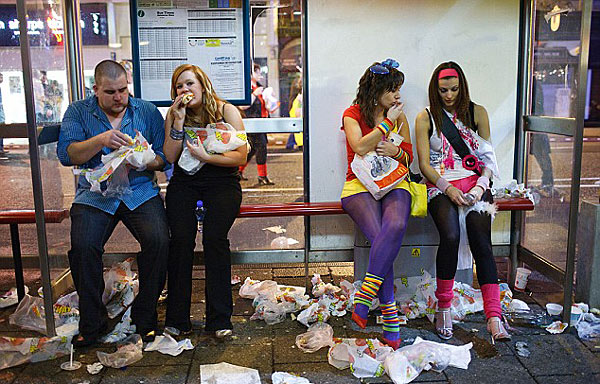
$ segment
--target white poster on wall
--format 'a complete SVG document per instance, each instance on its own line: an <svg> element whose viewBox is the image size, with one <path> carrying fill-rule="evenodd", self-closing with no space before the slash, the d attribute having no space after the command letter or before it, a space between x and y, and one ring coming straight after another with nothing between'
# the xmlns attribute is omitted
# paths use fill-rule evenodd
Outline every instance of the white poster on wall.
<svg viewBox="0 0 600 384"><path fill-rule="evenodd" d="M242 8L210 8L208 2L199 2L194 4L174 4L179 8L157 8L152 5L138 8L137 14L138 22L141 91L141 97L150 100L169 100L171 76L175 68L184 63L195 64L208 74L218 95L227 100L243 99L245 95L244 88L244 66L243 15Z"/></svg>

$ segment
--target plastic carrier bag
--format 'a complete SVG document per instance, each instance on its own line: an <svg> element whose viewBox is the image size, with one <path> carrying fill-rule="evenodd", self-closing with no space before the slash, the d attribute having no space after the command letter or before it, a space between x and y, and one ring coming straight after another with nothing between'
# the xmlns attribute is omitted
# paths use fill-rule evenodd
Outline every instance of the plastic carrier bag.
<svg viewBox="0 0 600 384"><path fill-rule="evenodd" d="M245 131L238 131L228 123L220 122L218 123L211 123L204 128L188 127L185 128L185 140L194 145L198 145L198 141L200 141L208 153L223 153L234 150L243 145L247 145L247 137ZM206 163L192 156L186 145L184 145L182 153L178 161L178 164L186 174L193 175Z"/></svg>
<svg viewBox="0 0 600 384"><path fill-rule="evenodd" d="M136 135L129 145L121 147L108 154L101 157L102 165L94 169L74 169L74 173L84 176L90 184L90 191L100 193L104 196L121 196L132 192L129 186L129 171L126 166L128 164L135 169L142 168L154 160L156 156L151 146L140 132L136 130Z"/></svg>
<svg viewBox="0 0 600 384"><path fill-rule="evenodd" d="M371 151L362 156L355 154L354 159L351 164L352 170L358 179L373 196L376 200L380 199L391 190L407 176L408 168L403 164L390 157L377 155L375 151Z"/></svg>

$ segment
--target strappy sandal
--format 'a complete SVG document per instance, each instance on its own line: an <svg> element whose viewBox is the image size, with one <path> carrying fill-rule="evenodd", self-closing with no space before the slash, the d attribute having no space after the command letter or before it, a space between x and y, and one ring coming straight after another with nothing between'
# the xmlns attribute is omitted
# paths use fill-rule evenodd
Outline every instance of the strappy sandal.
<svg viewBox="0 0 600 384"><path fill-rule="evenodd" d="M437 334L440 338L444 340L450 340L453 336L453 329L451 312L450 308L438 309L435 314L435 326Z"/></svg>
<svg viewBox="0 0 600 384"><path fill-rule="evenodd" d="M507 341L511 340L511 335L508 333L499 317L490 317L487 322L487 329L491 336L491 344L494 345L496 341Z"/></svg>

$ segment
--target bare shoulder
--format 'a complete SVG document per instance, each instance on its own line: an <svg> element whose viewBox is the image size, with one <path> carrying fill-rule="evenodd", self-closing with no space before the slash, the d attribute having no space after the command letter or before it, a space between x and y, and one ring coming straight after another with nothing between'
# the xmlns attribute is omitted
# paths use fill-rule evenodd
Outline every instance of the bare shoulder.
<svg viewBox="0 0 600 384"><path fill-rule="evenodd" d="M416 121L418 123L421 125L425 125L428 129L429 127L430 122L429 119L429 115L427 111L428 110L423 110L417 114Z"/></svg>
<svg viewBox="0 0 600 384"><path fill-rule="evenodd" d="M487 110L482 105L476 104L474 106L474 112L475 116L473 116L477 119L479 117L487 116Z"/></svg>

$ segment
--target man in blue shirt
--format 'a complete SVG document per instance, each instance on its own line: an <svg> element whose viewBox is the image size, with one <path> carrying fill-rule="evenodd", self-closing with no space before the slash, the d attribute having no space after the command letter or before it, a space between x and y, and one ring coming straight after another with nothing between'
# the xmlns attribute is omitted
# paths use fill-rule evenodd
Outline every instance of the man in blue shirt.
<svg viewBox="0 0 600 384"><path fill-rule="evenodd" d="M115 61L106 60L99 63L95 69L94 95L70 105L63 118L57 149L58 158L64 166L78 165L83 168L95 168L101 164L101 156L128 144L127 134L134 138L136 129L148 140L156 154L156 158L143 169L131 169L128 174L131 193L116 197L90 191L90 185L84 177L79 177L79 183L71 210L71 249L68 254L73 279L79 296L80 310L79 334L72 342L77 348L95 344L105 331L107 323L107 312L101 298L104 289L102 256L105 244L120 220L140 243L141 249L137 259L140 286L138 294L132 306L131 317L137 331L145 341L151 340L157 324L157 301L165 281L169 236L165 211L154 171L164 170L167 164L163 153L164 131L164 121L161 114L152 103L129 96L126 73L123 67Z"/></svg>

